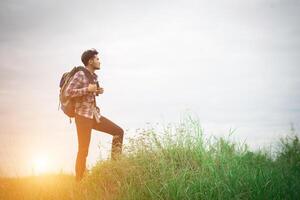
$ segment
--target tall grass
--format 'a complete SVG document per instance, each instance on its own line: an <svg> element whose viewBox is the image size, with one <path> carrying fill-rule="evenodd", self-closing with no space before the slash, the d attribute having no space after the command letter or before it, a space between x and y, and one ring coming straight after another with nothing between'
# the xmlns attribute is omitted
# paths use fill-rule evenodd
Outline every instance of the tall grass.
<svg viewBox="0 0 300 200"><path fill-rule="evenodd" d="M188 117L186 121L177 125L165 127L160 133L152 128L144 130L126 146L124 154L116 161L105 161L99 162L92 168L90 173L79 186L76 197L80 199L130 199L134 200L149 199L254 199L300 199L300 144L297 136L281 139L275 159L271 156L272 152L260 150L255 152L250 151L246 144L233 143L228 139L222 138L204 138L203 130L197 120Z"/></svg>
<svg viewBox="0 0 300 200"><path fill-rule="evenodd" d="M189 116L177 124L164 126L161 130L153 128L143 129L138 132L134 138L129 138L128 143L124 147L123 154L117 161L99 161L79 184L71 183L70 178L60 179L53 184L33 184L29 181L22 187L3 187L3 181L0 181L0 199L7 199L102 199L107 200L114 199L127 200L166 199L170 200L199 199L300 199L300 145L298 137L294 134L280 139L274 152L264 150L250 151L247 145L233 142L227 138L205 137L204 132L198 121Z"/></svg>

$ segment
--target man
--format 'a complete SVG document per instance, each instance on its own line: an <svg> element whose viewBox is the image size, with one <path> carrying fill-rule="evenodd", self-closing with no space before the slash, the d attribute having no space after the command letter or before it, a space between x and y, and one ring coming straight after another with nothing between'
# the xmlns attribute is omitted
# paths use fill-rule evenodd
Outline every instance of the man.
<svg viewBox="0 0 300 200"><path fill-rule="evenodd" d="M78 144L78 149L75 167L76 175L76 181L80 181L83 177L86 171L86 160L88 153L91 135L91 130L93 129L111 134L113 137L112 144L111 157L114 161L117 155L121 154L122 150L123 137L124 133L123 129L105 117L101 115L100 110L97 106L95 100L95 95L103 94L104 90L97 84L90 83L88 78L83 71L78 71L73 77L66 89L66 96L76 97L75 110L75 121L77 130ZM98 83L97 76L94 72L100 69L101 64L98 56L98 52L94 49L90 49L82 53L81 59L86 68L91 74L94 79L94 83Z"/></svg>

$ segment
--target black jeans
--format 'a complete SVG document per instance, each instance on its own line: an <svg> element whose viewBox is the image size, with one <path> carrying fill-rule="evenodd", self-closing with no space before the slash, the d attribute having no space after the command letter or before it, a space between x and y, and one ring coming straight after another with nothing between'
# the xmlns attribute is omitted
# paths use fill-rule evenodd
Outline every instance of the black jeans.
<svg viewBox="0 0 300 200"><path fill-rule="evenodd" d="M90 142L91 134L91 130L93 129L111 134L113 137L112 143L111 158L116 159L117 154L121 154L122 152L123 137L124 133L123 129L105 117L101 115L100 122L101 123L97 123L95 118L91 119L75 114L75 120L77 132L78 142L78 149L75 167L76 176L76 180L81 180L86 169L86 159L88 155L89 146Z"/></svg>

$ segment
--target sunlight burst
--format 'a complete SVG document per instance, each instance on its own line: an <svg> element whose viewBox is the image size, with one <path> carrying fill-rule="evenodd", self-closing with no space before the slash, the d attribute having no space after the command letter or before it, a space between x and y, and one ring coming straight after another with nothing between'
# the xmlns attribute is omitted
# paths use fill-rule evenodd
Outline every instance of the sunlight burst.
<svg viewBox="0 0 300 200"><path fill-rule="evenodd" d="M41 157L37 157L34 159L33 166L34 173L38 173L39 174L47 172L49 169L49 162L48 158L44 156L39 156Z"/></svg>

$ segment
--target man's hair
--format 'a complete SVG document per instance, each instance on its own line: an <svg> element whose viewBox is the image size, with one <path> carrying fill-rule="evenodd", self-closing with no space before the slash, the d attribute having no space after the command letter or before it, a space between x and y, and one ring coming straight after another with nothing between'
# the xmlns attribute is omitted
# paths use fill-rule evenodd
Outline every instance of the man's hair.
<svg viewBox="0 0 300 200"><path fill-rule="evenodd" d="M91 49L84 51L81 57L81 60L86 67L88 65L88 61L96 55L98 54L97 50L95 49Z"/></svg>

